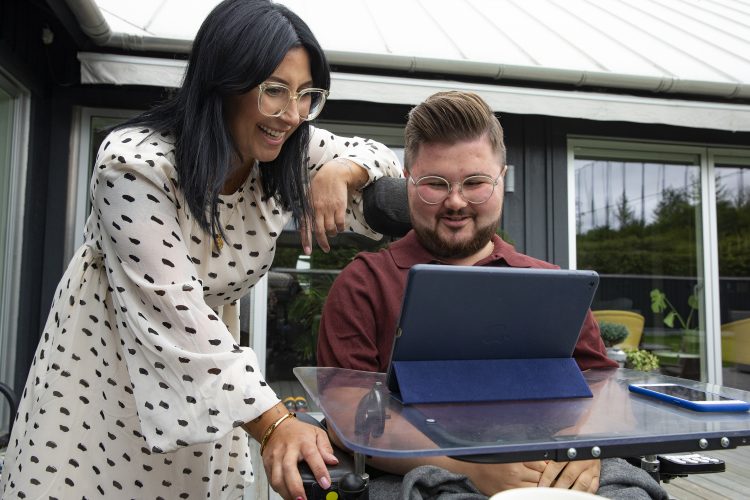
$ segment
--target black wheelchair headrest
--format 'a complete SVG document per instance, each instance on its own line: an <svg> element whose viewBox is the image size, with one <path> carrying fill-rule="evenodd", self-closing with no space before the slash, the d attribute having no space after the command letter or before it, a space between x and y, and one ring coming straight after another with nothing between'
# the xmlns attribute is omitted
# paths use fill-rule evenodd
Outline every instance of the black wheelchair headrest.
<svg viewBox="0 0 750 500"><path fill-rule="evenodd" d="M363 191L363 207L365 221L372 229L384 235L395 237L402 237L412 228L411 224L408 206L406 187L407 178L400 178L382 177L369 185Z"/></svg>

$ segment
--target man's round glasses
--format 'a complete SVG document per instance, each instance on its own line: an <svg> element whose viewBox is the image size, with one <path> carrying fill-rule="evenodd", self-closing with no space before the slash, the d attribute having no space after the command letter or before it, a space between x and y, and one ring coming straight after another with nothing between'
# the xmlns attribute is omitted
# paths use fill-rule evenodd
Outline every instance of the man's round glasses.
<svg viewBox="0 0 750 500"><path fill-rule="evenodd" d="M427 204L434 205L442 203L451 194L453 184L458 184L458 192L466 202L473 204L481 204L489 200L492 195L502 173L502 172L494 179L489 176L483 175L475 175L464 178L461 182L452 183L443 177L437 176L425 176L416 180L412 177L410 177L411 182L415 185L417 194L422 201Z"/></svg>
<svg viewBox="0 0 750 500"><path fill-rule="evenodd" d="M277 117L282 115L286 110L293 99L297 101L297 111L299 116L302 120L309 121L314 119L319 115L322 110L329 92L328 90L317 88L307 88L295 93L285 85L273 82L264 82L259 85L259 93L258 102L259 110L263 115L271 117Z"/></svg>

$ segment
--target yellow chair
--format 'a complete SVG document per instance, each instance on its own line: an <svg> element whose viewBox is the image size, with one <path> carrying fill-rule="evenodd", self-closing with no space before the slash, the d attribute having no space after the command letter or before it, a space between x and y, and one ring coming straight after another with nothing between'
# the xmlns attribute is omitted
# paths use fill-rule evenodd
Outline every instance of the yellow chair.
<svg viewBox="0 0 750 500"><path fill-rule="evenodd" d="M750 366L750 318L743 319L721 325L722 349L722 360L737 364Z"/></svg>
<svg viewBox="0 0 750 500"><path fill-rule="evenodd" d="M629 333L625 340L614 347L638 349L643 332L645 320L644 316L634 312L622 310L596 310L592 312L597 322L605 321L606 322L621 324L625 326Z"/></svg>

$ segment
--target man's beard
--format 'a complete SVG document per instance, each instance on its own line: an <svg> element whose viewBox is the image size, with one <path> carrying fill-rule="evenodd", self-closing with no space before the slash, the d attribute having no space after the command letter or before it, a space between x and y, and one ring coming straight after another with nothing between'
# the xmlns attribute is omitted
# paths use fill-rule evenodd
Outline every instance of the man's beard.
<svg viewBox="0 0 750 500"><path fill-rule="evenodd" d="M446 241L442 239L434 229L423 226L414 225L413 228L418 239L422 245L426 249L434 256L443 259L462 259L473 255L486 246L496 232L499 225L499 218L492 223L477 229L472 238L467 241L455 242ZM460 212L450 212L444 215L456 215L461 213Z"/></svg>

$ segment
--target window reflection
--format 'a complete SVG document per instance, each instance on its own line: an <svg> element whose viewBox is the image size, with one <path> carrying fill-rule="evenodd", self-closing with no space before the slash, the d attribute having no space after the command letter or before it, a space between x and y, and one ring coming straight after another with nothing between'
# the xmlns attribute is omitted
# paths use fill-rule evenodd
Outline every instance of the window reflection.
<svg viewBox="0 0 750 500"><path fill-rule="evenodd" d="M716 164L715 169L720 286L719 290L721 307L720 312L723 374L724 384L744 389L750 391L750 167L727 164Z"/></svg>
<svg viewBox="0 0 750 500"><path fill-rule="evenodd" d="M282 234L274 260L274 265L268 275L267 328L266 351L266 378L282 400L294 411L319 411L312 403L306 400L306 393L293 375L293 368L299 366L316 366L316 348L321 311L331 286L342 268L346 266L358 252L364 250L375 251L390 240L377 241L352 233L343 233L331 239L332 249L328 254L316 248L310 257L303 254L296 230L288 229Z"/></svg>
<svg viewBox="0 0 750 500"><path fill-rule="evenodd" d="M266 355L266 379L282 400L297 411L320 411L311 401L306 400L306 393L293 374L293 368L299 366L316 366L317 335L321 311L330 288L337 275L360 251L376 251L390 243L392 238L385 236L379 241L351 232L341 233L329 240L332 250L326 254L315 245L311 257L303 254L298 231L290 223L277 241L277 249L268 280ZM403 148L393 145L393 137L373 135L365 130L361 134L385 142L403 163ZM358 130L338 130L328 126L330 131L349 136L357 134ZM404 134L399 128L398 134L401 138Z"/></svg>
<svg viewBox="0 0 750 500"><path fill-rule="evenodd" d="M701 209L700 200L700 169L698 161L681 163L644 161L618 161L579 157L575 160L577 268L597 270L601 277L600 285L592 308L600 321L625 324L630 331L626 343L657 355L663 373L696 379L701 375L701 352L703 332L699 329L702 300L700 256Z"/></svg>
<svg viewBox="0 0 750 500"><path fill-rule="evenodd" d="M8 276L10 269L6 269L5 263L11 251L8 231L15 229L9 226L13 222L5 215L11 212L10 200L11 178L11 155L13 124L13 98L0 87L0 215L0 258L0 282L5 284L9 282ZM12 386L13 362L10 323L11 312L5 294L14 290L0 290L0 364L4 365L0 370L0 381ZM0 435L7 431L6 424L9 420L9 409L4 399L0 394Z"/></svg>

